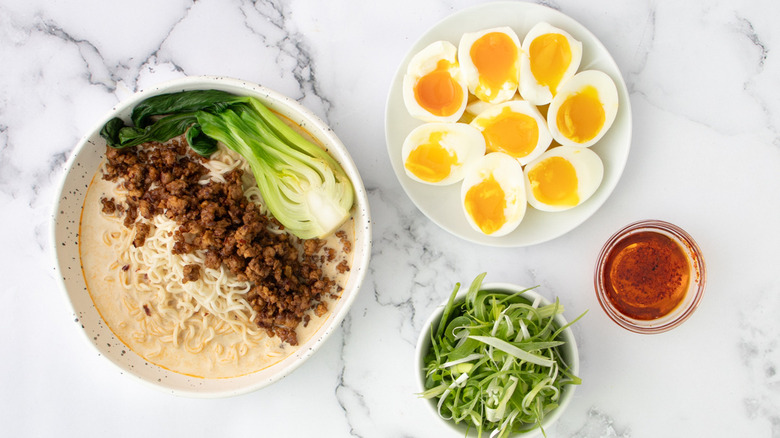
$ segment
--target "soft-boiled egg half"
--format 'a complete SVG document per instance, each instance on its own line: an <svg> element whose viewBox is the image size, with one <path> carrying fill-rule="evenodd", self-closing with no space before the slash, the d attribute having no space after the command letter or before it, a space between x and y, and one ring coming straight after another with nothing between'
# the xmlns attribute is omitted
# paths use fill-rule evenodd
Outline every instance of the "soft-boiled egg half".
<svg viewBox="0 0 780 438"><path fill-rule="evenodd" d="M402 157L406 174L411 178L419 182L435 185L448 185L463 180L465 172L479 160L485 153L485 141L481 133L475 128L467 124L434 122L421 125L411 131L404 141L402 148Z"/></svg>
<svg viewBox="0 0 780 438"><path fill-rule="evenodd" d="M465 174L461 190L461 199L463 208L467 221L474 230L489 236L502 236L511 232L519 225L523 218L527 207L525 183L523 177L522 167L517 160L508 155L501 152L493 152L485 155Z"/></svg>
<svg viewBox="0 0 780 438"><path fill-rule="evenodd" d="M518 100L513 100L495 105L491 105L477 114L470 124L480 130L486 141L487 152L503 152L518 160L522 166L526 164L540 155L551 145L552 137L548 130L546 121L537 108L526 101Z"/></svg>
<svg viewBox="0 0 780 438"><path fill-rule="evenodd" d="M511 99L518 89L521 44L515 32L510 27L500 27L462 34L458 48L458 59L466 81L469 91L480 100L491 103L499 103Z"/></svg>
<svg viewBox="0 0 780 438"><path fill-rule="evenodd" d="M581 204L593 195L601 183L603 176L603 163L597 154L590 149L586 148L567 146L559 146L549 150L524 167L524 172L528 203L538 210L551 212L566 210Z"/></svg>
<svg viewBox="0 0 780 438"><path fill-rule="evenodd" d="M403 94L405 106L412 117L428 122L455 122L461 117L468 102L468 91L457 60L457 48L451 43L447 41L438 41L429 45L413 56L408 65L403 82Z"/></svg>
<svg viewBox="0 0 780 438"><path fill-rule="evenodd" d="M547 119L549 129L554 139L562 145L585 147L591 146L600 140L609 129L614 121L618 110L618 95L615 83L606 73L595 70L588 70L576 74L562 85L548 108Z"/></svg>
<svg viewBox="0 0 780 438"><path fill-rule="evenodd" d="M568 33L545 22L540 22L527 33L522 44L523 50L521 60L520 85L520 93L524 99L535 105L544 105L550 103L553 97L557 94L558 88L576 73L580 65L582 56L582 43L574 38Z"/></svg>

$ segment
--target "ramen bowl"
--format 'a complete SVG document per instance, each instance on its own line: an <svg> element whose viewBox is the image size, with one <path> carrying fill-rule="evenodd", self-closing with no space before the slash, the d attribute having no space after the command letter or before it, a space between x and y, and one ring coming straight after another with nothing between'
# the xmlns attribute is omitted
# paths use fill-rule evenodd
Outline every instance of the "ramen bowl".
<svg viewBox="0 0 780 438"><path fill-rule="evenodd" d="M231 78L211 77L188 77L161 84L135 94L115 107L81 139L67 162L52 217L52 234L53 252L62 286L69 299L77 326L98 354L106 358L123 373L161 390L178 395L196 397L228 397L260 389L279 380L293 371L315 354L342 321L359 292L365 276L370 258L371 232L367 194L357 169L347 149L332 130L313 113L292 99L259 85ZM266 367L234 377L212 378L195 377L172 371L156 364L136 353L117 336L101 316L88 289L81 264L80 243L80 224L86 193L105 155L106 143L99 133L105 123L116 116L128 121L131 110L141 101L155 95L180 91L213 89L257 98L271 110L295 123L318 142L340 163L353 185L355 198L352 211L354 230L350 271L338 299L330 305L329 313L311 337L301 340L300 345L289 355L283 355Z"/></svg>
<svg viewBox="0 0 780 438"><path fill-rule="evenodd" d="M435 330L441 320L446 305L449 299L446 299L434 310L424 323L417 341L413 371L416 381L417 393L422 395L426 390L426 358L432 350L431 329ZM541 422L541 429L535 424L522 424L523 431L510 432L510 437L535 437L542 436L543 432L549 434L550 429L564 413L573 399L578 384L566 384L561 388L557 401L557 407L546 413ZM425 399L421 398L419 402L424 404L426 409L441 426L441 436L452 437L468 437L477 436L477 427L466 418L458 422L439 413L438 397ZM555 364L565 367L570 375L579 376L579 357L577 344L573 331L569 325L555 338L564 343L557 348L561 358ZM507 296L518 294L530 305L543 306L552 303L538 292L514 284L504 283L485 283L480 286L480 291L488 291ZM453 300L457 307L466 300L467 288L461 288ZM557 328L564 327L569 324L562 314L557 314L553 319L553 325ZM493 436L494 430L486 428L481 436ZM455 316L454 309L448 320L451 324ZM518 321L512 322L519 333ZM471 359L475 363L481 359Z"/></svg>

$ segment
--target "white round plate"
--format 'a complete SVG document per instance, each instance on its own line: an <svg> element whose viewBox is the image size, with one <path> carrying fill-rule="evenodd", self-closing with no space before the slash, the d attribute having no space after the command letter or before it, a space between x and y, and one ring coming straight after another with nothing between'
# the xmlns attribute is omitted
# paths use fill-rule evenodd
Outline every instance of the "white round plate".
<svg viewBox="0 0 780 438"><path fill-rule="evenodd" d="M371 229L367 194L357 169L346 148L331 129L312 112L294 100L259 85L237 79L205 76L176 79L137 93L115 107L90 131L81 140L68 160L52 216L52 240L56 265L64 289L71 303L75 320L97 352L119 368L121 372L169 393L193 397L227 397L254 391L277 381L292 372L315 353L345 317L356 297L366 274L370 257ZM100 129L110 118L119 117L127 120L132 109L141 101L154 95L196 89L216 89L240 95L254 96L271 109L297 123L323 144L334 158L340 163L351 180L355 191L355 203L353 210L355 225L355 241L353 247L353 262L348 280L329 317L312 337L290 355L267 367L252 373L231 378L200 378L174 372L152 363L134 352L121 341L102 320L87 289L80 262L79 241L79 224L85 196L90 183L104 157L106 142L99 134Z"/></svg>
<svg viewBox="0 0 780 438"><path fill-rule="evenodd" d="M406 193L421 212L442 228L463 239L488 246L521 247L545 242L560 236L578 226L598 210L615 188L622 173L629 153L632 127L630 103L626 85L616 64L602 43L581 24L562 13L544 6L521 2L493 2L462 10L444 19L424 34L410 49L393 78L387 102L385 123L387 148L394 171ZM416 182L406 175L401 158L401 148L406 135L422 122L410 116L404 105L402 85L404 73L411 57L430 43L440 40L447 40L457 45L463 33L501 26L508 26L514 29L521 41L530 28L540 21L545 21L568 32L584 44L580 70L595 69L606 73L614 80L618 90L619 108L614 124L603 138L590 148L599 155L604 164L604 179L595 194L584 203L570 210L552 213L539 211L529 207L521 224L510 234L499 237L487 236L476 231L468 224L460 204L460 183L442 187Z"/></svg>

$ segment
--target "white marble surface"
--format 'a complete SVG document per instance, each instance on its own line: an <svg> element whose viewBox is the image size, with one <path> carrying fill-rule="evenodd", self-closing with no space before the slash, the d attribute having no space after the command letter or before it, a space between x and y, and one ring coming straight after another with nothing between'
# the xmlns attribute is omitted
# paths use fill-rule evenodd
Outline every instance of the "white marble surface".
<svg viewBox="0 0 780 438"><path fill-rule="evenodd" d="M613 55L630 89L635 135L625 172L615 192L601 209L580 227L553 241L531 247L497 249L470 244L435 227L407 198L390 168L384 141L384 106L391 78L410 45L428 28L452 12L478 2L398 0L392 2L324 1L267 2L200 0L114 2L98 1L3 0L0 5L0 277L4 280L0 310L0 422L3 436L222 436L435 437L446 435L416 398L411 366L415 340L423 321L456 281L467 282L484 270L488 280L540 286L547 295L562 297L569 315L591 310L575 329L580 346L583 383L565 416L547 435L551 437L780 437L780 250L780 29L780 3L772 0L738 2L678 1L544 1L590 28ZM121 374L85 341L57 281L49 246L50 213L64 163L80 137L117 102L133 92L166 79L202 74L231 76L256 82L296 98L326 120L349 148L369 190L374 223L373 259L365 287L339 330L313 358L287 378L263 390L236 398L209 400L178 398L145 386ZM624 331L608 320L596 301L592 285L593 266L600 247L613 232L629 222L648 218L668 220L688 230L702 247L708 266L708 289L696 314L682 326L663 335L641 336Z"/></svg>

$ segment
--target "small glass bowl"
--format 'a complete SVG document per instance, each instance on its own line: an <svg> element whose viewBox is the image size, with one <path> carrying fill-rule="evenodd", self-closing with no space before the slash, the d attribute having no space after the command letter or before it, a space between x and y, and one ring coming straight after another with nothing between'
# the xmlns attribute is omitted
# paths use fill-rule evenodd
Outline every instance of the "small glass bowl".
<svg viewBox="0 0 780 438"><path fill-rule="evenodd" d="M655 334L665 332L678 326L691 316L697 307L703 295L706 279L706 272L705 263L700 248L689 234L677 226L670 223L658 220L643 220L628 225L614 234L604 245L598 257L594 278L594 282L596 293L599 303L608 316L617 324L630 331L642 334ZM607 257L621 241L629 236L646 231L656 232L664 235L677 242L687 256L690 268L690 282L685 296L679 304L670 312L658 318L649 320L643 320L632 318L620 312L614 305L607 295L603 279Z"/></svg>

